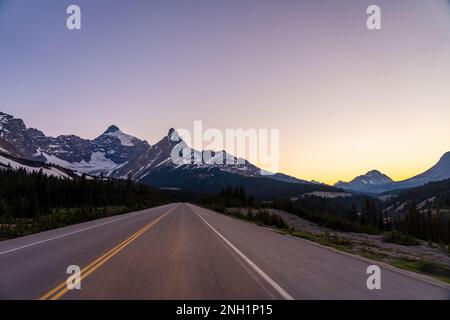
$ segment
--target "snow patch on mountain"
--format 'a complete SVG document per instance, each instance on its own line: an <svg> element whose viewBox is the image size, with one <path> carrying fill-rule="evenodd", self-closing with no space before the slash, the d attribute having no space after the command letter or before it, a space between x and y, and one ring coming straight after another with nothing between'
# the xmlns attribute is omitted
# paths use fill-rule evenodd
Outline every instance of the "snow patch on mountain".
<svg viewBox="0 0 450 320"><path fill-rule="evenodd" d="M71 179L69 175L66 173L58 169L53 167L49 168L41 167L34 167L25 165L8 158L4 157L0 155L0 164L1 164L0 168L3 169L8 167L15 170L21 169L25 169L26 171L30 173L42 171L44 175L56 177L61 178L67 178Z"/></svg>
<svg viewBox="0 0 450 320"><path fill-rule="evenodd" d="M436 197L437 196L434 196L421 202L415 207L418 207L416 208L420 210L422 209L428 205L433 203L435 201Z"/></svg>
<svg viewBox="0 0 450 320"><path fill-rule="evenodd" d="M133 139L135 139L134 137L125 133L120 130L114 130L116 131L108 132L104 135L115 137L118 138L123 146L130 146L128 147L134 146Z"/></svg>
<svg viewBox="0 0 450 320"><path fill-rule="evenodd" d="M83 172L90 172L92 173L108 171L112 169L118 165L112 161L105 157L105 153L96 151L92 153L90 161L88 162L83 161L79 163L72 164L75 170Z"/></svg>
<svg viewBox="0 0 450 320"><path fill-rule="evenodd" d="M45 153L41 153L46 159L46 163L53 164L83 173L96 175L94 174L105 173L107 176L110 171L119 167L121 165L118 165L111 160L106 157L104 152L97 151L92 153L90 160L88 162L84 161L72 163L68 162L57 157L53 155L49 155Z"/></svg>
<svg viewBox="0 0 450 320"><path fill-rule="evenodd" d="M36 156L41 155L43 155L46 159L46 161L45 162L49 164L54 164L63 167L71 169L70 166L73 164L69 162L61 159L53 155L45 154L47 153L41 152L38 148L38 150L35 154Z"/></svg>

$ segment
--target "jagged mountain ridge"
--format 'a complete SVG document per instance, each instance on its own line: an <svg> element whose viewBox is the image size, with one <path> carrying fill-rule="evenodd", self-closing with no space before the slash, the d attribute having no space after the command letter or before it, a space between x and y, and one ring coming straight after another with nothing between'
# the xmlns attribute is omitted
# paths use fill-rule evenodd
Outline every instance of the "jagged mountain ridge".
<svg viewBox="0 0 450 320"><path fill-rule="evenodd" d="M14 118L13 116L0 112L0 139L11 145L17 150L17 154L26 159L31 160L54 164L84 173L96 175L110 175L112 170L124 164L134 157L148 149L150 146L147 142L128 135L122 132L115 126L111 126L101 135L93 140L84 139L74 135L63 135L56 137L50 137L45 135L42 131L32 128L27 128L23 120Z"/></svg>
<svg viewBox="0 0 450 320"><path fill-rule="evenodd" d="M124 133L115 125L110 126L103 134L93 140L84 139L74 135L62 135L55 138L46 136L42 131L27 127L21 119L17 119L10 115L0 112L0 138L17 149L17 154L26 159L53 164L83 173L119 178L131 178L137 181L149 181L149 175L154 171L160 174L162 170L177 170L181 169L185 172L190 170L193 176L215 175L210 170L215 169L232 174L248 177L261 177L262 170L244 159L239 159L223 151L217 152L209 150L191 150L191 155L187 162L177 163L172 160L172 152L177 145L187 147L174 129L170 129L168 134L156 144L150 145L145 141ZM309 182L286 175L278 173L267 177L271 179L292 183L309 184Z"/></svg>
<svg viewBox="0 0 450 320"><path fill-rule="evenodd" d="M246 176L252 176L256 177L261 175L261 169L243 159L238 159L224 151L216 152L209 150L204 150L200 151L189 148L174 129L170 129L166 136L139 156L130 160L127 164L113 171L113 176L121 177L125 177L129 176L135 180L141 180L154 170L161 170L162 168L171 169L205 169L210 170L217 167L221 170ZM188 154L183 159L181 151L182 147L188 149ZM179 151L179 154L172 153Z"/></svg>

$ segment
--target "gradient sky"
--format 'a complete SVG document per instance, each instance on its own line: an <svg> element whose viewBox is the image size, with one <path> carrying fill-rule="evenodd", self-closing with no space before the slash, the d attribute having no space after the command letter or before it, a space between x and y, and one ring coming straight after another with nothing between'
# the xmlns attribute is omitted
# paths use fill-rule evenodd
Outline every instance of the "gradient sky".
<svg viewBox="0 0 450 320"><path fill-rule="evenodd" d="M447 0L347 0L336 1L264 0L160 0L85 0L0 0L0 110L24 119L29 126L39 128L49 135L76 134L86 138L95 138L111 124L116 124L124 131L154 143L171 127L192 129L194 120L202 120L207 128L279 128L281 137L281 171L298 177L332 183L340 179L348 180L371 169L378 169L397 180L409 177L431 167L450 146L450 6ZM67 31L65 9L70 4L79 4L82 10L82 31ZM382 9L382 31L369 31L366 27L366 9L369 4L379 4Z"/></svg>

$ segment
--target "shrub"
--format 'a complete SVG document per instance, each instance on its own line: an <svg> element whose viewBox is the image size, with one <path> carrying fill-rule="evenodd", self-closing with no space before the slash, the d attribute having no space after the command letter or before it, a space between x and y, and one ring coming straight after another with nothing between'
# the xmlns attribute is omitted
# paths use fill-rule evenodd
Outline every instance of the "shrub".
<svg viewBox="0 0 450 320"><path fill-rule="evenodd" d="M416 246L420 244L420 242L415 238L409 235L405 235L399 232L393 231L390 232L385 234L383 238L383 241L391 243L394 243L409 246Z"/></svg>

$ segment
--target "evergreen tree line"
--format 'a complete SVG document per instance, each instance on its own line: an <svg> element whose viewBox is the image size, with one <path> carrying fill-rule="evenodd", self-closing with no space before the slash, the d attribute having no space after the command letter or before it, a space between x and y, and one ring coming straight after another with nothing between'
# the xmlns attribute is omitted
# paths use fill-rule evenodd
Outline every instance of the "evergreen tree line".
<svg viewBox="0 0 450 320"><path fill-rule="evenodd" d="M399 215L393 219L387 216L386 211L376 207L373 200L367 198L364 207L360 214L355 214L356 209L353 205L352 211L353 213L349 218L350 221L354 221L360 224L372 226L382 231L398 232L405 236L412 237L423 240L446 244L449 244L450 228L450 219L442 214L439 209L429 209L425 212L418 210L416 203L412 202L408 203L407 208L407 213L403 216Z"/></svg>
<svg viewBox="0 0 450 320"><path fill-rule="evenodd" d="M268 226L274 226L281 229L286 229L289 227L287 224L279 215L273 214L265 210L260 208L254 214L251 208L245 218L252 221L256 221Z"/></svg>
<svg viewBox="0 0 450 320"><path fill-rule="evenodd" d="M306 197L296 202L284 199L275 201L270 205L276 208L290 212L323 226L349 232L360 232L372 234L387 232L398 234L399 236L391 236L391 240L397 238L399 242L408 242L413 243L410 237L438 243L449 244L450 230L450 218L441 213L439 209L430 209L425 212L419 211L415 203L409 203L406 215L402 216L398 214L395 219L389 218L382 206L377 206L374 200L370 198L366 198L363 204L358 211L356 204L350 206L344 205L339 201L314 197Z"/></svg>
<svg viewBox="0 0 450 320"><path fill-rule="evenodd" d="M429 209L425 211L419 211L414 203L409 203L407 214L404 219L395 219L393 223L393 229L402 232L403 234L424 240L439 243L449 244L450 240L450 218L441 213L439 208L433 209Z"/></svg>
<svg viewBox="0 0 450 320"><path fill-rule="evenodd" d="M98 178L89 178L84 175L78 178L71 179L45 176L42 171L30 173L23 169L17 170L0 170L0 233L12 233L11 225L18 227L27 227L36 229L34 222L41 224L37 231L67 224L75 223L117 213L150 207L158 205L166 201L166 195L161 191L139 183L135 183L130 180L117 180ZM28 221L27 225L20 224L21 221ZM21 232L17 231L13 235L20 235ZM112 211L111 207L117 208Z"/></svg>
<svg viewBox="0 0 450 320"><path fill-rule="evenodd" d="M244 187L240 186L233 187L228 185L217 195L224 203L225 207L242 206L253 206L255 203L255 199L252 195L248 195Z"/></svg>

